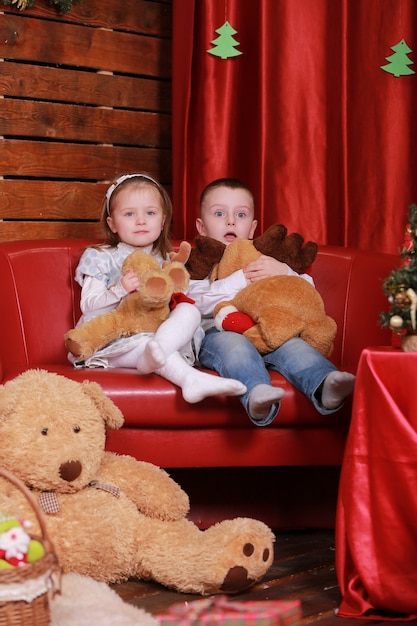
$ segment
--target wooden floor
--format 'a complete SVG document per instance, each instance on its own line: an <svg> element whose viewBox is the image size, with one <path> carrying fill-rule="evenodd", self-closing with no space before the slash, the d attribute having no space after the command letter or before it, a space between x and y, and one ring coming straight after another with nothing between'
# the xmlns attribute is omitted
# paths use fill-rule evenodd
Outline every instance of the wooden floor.
<svg viewBox="0 0 417 626"><path fill-rule="evenodd" d="M329 530L313 530L276 534L275 561L265 578L248 592L234 597L240 601L255 600L277 600L300 599L302 604L303 624L319 624L323 626L335 625L344 626L362 626L382 624L391 625L417 622L388 622L340 618L335 615L335 610L339 605L341 598L335 571L334 532ZM142 608L153 615L163 611L173 604L200 598L201 596L182 594L167 590L158 584L130 581L113 587L125 601Z"/></svg>

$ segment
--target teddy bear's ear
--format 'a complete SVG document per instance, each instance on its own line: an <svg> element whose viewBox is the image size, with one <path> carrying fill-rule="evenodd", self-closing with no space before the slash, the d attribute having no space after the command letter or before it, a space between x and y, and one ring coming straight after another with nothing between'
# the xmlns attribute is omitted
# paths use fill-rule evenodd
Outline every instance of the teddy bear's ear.
<svg viewBox="0 0 417 626"><path fill-rule="evenodd" d="M169 255L171 262L177 262L185 264L188 260L191 252L191 247L190 243L186 241L182 241L179 247L178 252L171 252Z"/></svg>
<svg viewBox="0 0 417 626"><path fill-rule="evenodd" d="M94 402L98 409L106 426L111 429L117 429L123 426L124 418L119 408L106 396L98 383L87 381L83 381L81 384L83 392Z"/></svg>
<svg viewBox="0 0 417 626"><path fill-rule="evenodd" d="M7 397L8 395L4 385L0 385L0 421L1 423L10 410L12 405L12 399Z"/></svg>
<svg viewBox="0 0 417 626"><path fill-rule="evenodd" d="M274 258L285 263L292 269L298 273L304 273L314 260L317 254L318 246L315 242L310 242L304 243L304 239L299 233L293 233L287 236L287 228L282 224L275 224L268 228L264 234L254 239L253 243L256 249L263 254Z"/></svg>
<svg viewBox="0 0 417 626"><path fill-rule="evenodd" d="M257 237L252 241L256 249L266 256L270 256L275 258L275 252L279 242L283 241L287 234L287 229L285 225L281 224L273 224L261 235Z"/></svg>
<svg viewBox="0 0 417 626"><path fill-rule="evenodd" d="M195 246L191 249L189 258L186 264L186 268L188 271L191 279L199 280L207 278L211 272L215 264L219 262L226 247L226 245L210 237L198 235L194 241Z"/></svg>
<svg viewBox="0 0 417 626"><path fill-rule="evenodd" d="M285 261L292 269L298 273L303 273L308 269L315 259L318 251L318 246L315 242L309 241L305 243L303 237L297 233L292 233L286 237L283 243L283 257L285 257Z"/></svg>

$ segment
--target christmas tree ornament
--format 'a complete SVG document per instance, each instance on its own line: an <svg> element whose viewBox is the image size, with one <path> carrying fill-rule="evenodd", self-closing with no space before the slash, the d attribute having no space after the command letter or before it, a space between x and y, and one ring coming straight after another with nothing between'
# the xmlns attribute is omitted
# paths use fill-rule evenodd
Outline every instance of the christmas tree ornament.
<svg viewBox="0 0 417 626"><path fill-rule="evenodd" d="M394 54L386 58L388 64L379 67L383 70L394 75L396 77L414 74L415 73L411 68L407 67L415 63L409 59L407 55L413 51L406 43L403 38L402 40L390 48L394 51Z"/></svg>
<svg viewBox="0 0 417 626"><path fill-rule="evenodd" d="M389 324L391 329L396 330L398 330L402 328L403 326L403 319L398 315L393 315L390 320L390 322Z"/></svg>
<svg viewBox="0 0 417 626"><path fill-rule="evenodd" d="M402 334L401 346L404 351L417 351L417 204L409 206L409 218L405 234L405 239L400 254L402 262L399 268L391 271L390 275L383 281L382 287L390 305L390 310L380 314L381 325Z"/></svg>
<svg viewBox="0 0 417 626"><path fill-rule="evenodd" d="M82 0L48 0L48 4L56 7L58 12L62 14L69 12L72 8L73 4L80 2ZM2 3L7 6L9 5L13 5L21 11L27 9L31 8L34 4L36 0L2 0Z"/></svg>
<svg viewBox="0 0 417 626"><path fill-rule="evenodd" d="M41 559L45 553L45 549L40 541L32 538L26 530L32 525L30 521L16 518L0 513L0 569L9 569L13 567L20 567Z"/></svg>
<svg viewBox="0 0 417 626"><path fill-rule="evenodd" d="M215 31L220 36L210 42L214 45L214 48L207 50L208 53L221 58L221 59L225 59L238 56L242 54L242 52L235 49L240 43L232 36L238 33L230 24L226 19L224 24Z"/></svg>

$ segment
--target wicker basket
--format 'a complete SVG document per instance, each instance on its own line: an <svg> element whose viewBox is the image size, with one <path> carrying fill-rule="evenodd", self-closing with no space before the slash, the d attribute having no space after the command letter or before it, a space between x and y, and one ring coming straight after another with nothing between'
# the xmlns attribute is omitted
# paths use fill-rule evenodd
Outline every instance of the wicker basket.
<svg viewBox="0 0 417 626"><path fill-rule="evenodd" d="M49 590L55 586L52 580L53 574L59 572L58 563L52 544L48 536L43 514L35 498L26 487L23 482L5 469L0 468L0 475L8 480L18 488L25 495L36 515L41 529L42 537L32 537L41 540L45 549L44 557L34 563L8 569L0 570L0 626L45 626L50 625Z"/></svg>

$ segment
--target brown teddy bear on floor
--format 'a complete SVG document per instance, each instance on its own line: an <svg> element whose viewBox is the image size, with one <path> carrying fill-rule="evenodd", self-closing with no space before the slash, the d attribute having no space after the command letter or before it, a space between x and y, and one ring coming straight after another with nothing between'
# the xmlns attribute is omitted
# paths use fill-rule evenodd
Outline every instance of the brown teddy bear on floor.
<svg viewBox="0 0 417 626"><path fill-rule="evenodd" d="M171 298L174 293L184 291L188 285L189 277L184 265L189 255L191 245L183 241L178 252L173 254L170 262L161 268L155 258L140 249L135 250L125 260L123 264L123 274L131 268L135 271L141 282L141 289L126 296L117 308L108 313L99 315L69 331L65 335L65 347L80 361L85 360L101 348L113 341L122 337L128 337L143 332L155 332L163 321L168 317L170 310L169 306Z"/></svg>
<svg viewBox="0 0 417 626"><path fill-rule="evenodd" d="M62 376L41 370L29 370L0 387L0 464L24 482L45 511L48 534L64 572L76 572L104 582L118 582L132 577L153 580L180 591L203 594L240 592L261 579L272 564L274 535L263 522L247 518L238 518L221 522L203 531L186 518L189 508L188 497L166 472L152 464L105 451L105 430L121 428L123 415L95 382L78 383ZM37 517L22 492L1 476L0 481L0 511L32 521L34 534L39 533Z"/></svg>

